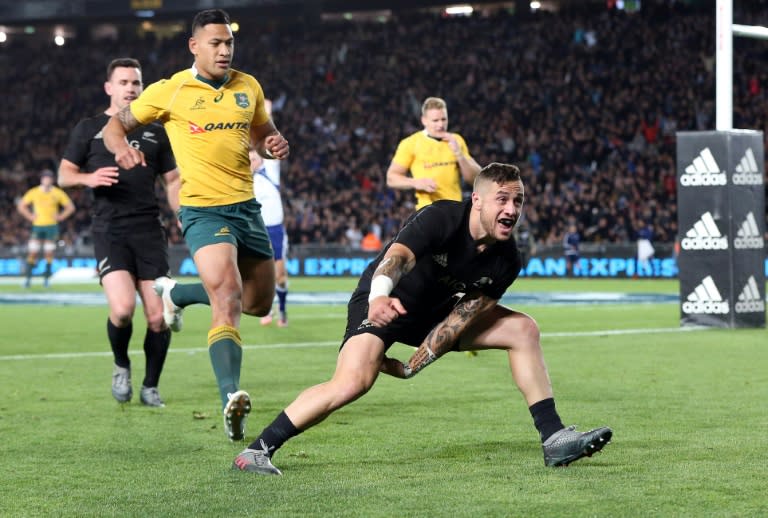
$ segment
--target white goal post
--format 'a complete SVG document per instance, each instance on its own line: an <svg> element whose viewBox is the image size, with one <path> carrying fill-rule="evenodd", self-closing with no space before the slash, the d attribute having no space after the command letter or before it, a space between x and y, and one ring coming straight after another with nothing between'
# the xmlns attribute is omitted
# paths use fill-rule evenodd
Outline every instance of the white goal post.
<svg viewBox="0 0 768 518"><path fill-rule="evenodd" d="M715 55L716 77L716 131L727 131L732 129L733 109L733 35L761 39L768 39L768 28L760 26L754 26L733 24L733 0L716 0L716 51Z"/></svg>

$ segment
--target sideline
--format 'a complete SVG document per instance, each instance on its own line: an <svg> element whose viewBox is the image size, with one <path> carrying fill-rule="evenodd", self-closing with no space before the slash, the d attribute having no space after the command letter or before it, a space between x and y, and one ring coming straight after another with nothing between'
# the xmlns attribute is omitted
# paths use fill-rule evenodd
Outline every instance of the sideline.
<svg viewBox="0 0 768 518"><path fill-rule="evenodd" d="M543 304L547 305L596 304L646 304L679 303L679 295L652 293L573 292L519 292L511 290L500 299L503 304L520 305L528 305ZM95 306L106 305L106 298L102 292L85 293L80 292L37 293L0 293L0 304L55 305L63 306L76 305L88 305ZM290 294L290 303L297 305L315 305L320 304L347 305L351 292L296 292ZM137 296L137 303L141 302Z"/></svg>
<svg viewBox="0 0 768 518"><path fill-rule="evenodd" d="M614 329L577 332L564 332L542 333L542 338L557 338L613 336L626 335L661 334L709 330L714 328L693 326L682 328L656 328L634 329ZM14 355L0 355L0 361L50 360L55 359L71 359L97 357L112 357L112 351L101 351L99 352L82 352ZM280 343L257 345L243 345L244 350L294 349L320 347L339 346L340 340L330 341ZM175 354L183 353L187 354L202 353L208 353L208 347L198 348L172 348L167 352Z"/></svg>

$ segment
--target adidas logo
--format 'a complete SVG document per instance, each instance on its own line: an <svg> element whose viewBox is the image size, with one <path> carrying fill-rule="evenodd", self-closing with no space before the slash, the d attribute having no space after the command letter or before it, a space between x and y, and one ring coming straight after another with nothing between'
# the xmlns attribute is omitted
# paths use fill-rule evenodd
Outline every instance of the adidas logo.
<svg viewBox="0 0 768 518"><path fill-rule="evenodd" d="M727 175L721 171L712 154L708 147L703 149L688 167L686 167L684 174L680 176L680 181L683 186L721 186L727 184Z"/></svg>
<svg viewBox="0 0 768 518"><path fill-rule="evenodd" d="M710 212L706 211L701 217L686 234L686 235L681 241L681 247L685 250L728 250L728 240L726 236L722 236Z"/></svg>
<svg viewBox="0 0 768 518"><path fill-rule="evenodd" d="M749 212L737 232L737 236L734 240L734 247L737 249L764 249L764 240L762 235L760 234L754 214Z"/></svg>
<svg viewBox="0 0 768 518"><path fill-rule="evenodd" d="M732 180L734 185L763 185L763 178L758 168L754 154L751 148L747 148L747 149L739 164L736 165Z"/></svg>
<svg viewBox="0 0 768 518"><path fill-rule="evenodd" d="M765 312L765 302L760 295L757 283L754 276L750 276L747 282L739 296L734 308L736 313L742 313Z"/></svg>
<svg viewBox="0 0 768 518"><path fill-rule="evenodd" d="M447 265L447 253L443 253L443 254L432 255L433 260L441 266L444 267L448 266Z"/></svg>
<svg viewBox="0 0 768 518"><path fill-rule="evenodd" d="M687 314L728 314L730 310L728 302L723 300L711 276L707 276L702 281L688 296L686 301L682 305L682 311Z"/></svg>

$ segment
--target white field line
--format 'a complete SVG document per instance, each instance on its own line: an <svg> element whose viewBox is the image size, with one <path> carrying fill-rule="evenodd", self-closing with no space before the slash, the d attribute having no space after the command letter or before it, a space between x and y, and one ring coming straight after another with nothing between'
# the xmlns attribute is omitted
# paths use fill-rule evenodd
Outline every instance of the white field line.
<svg viewBox="0 0 768 518"><path fill-rule="evenodd" d="M712 328L691 326L683 328L655 328L633 329L612 329L607 330L542 333L542 338L559 338L611 336L628 335L660 334L707 330ZM0 361L16 361L50 359L67 359L93 357L112 357L112 351L101 351L97 352L80 352L37 354L9 355L0 355ZM250 350L283 349L311 348L316 347L340 346L340 340L332 341L279 343L256 345L243 345L243 349ZM175 348L171 347L168 353L182 353L191 354L207 352L208 348Z"/></svg>

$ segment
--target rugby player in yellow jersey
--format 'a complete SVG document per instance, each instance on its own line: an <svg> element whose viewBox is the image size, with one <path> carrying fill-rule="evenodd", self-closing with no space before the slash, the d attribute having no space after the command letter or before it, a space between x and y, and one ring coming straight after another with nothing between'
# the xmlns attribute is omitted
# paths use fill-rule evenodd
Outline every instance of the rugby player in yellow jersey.
<svg viewBox="0 0 768 518"><path fill-rule="evenodd" d="M28 251L24 287L30 287L32 272L41 249L43 250L46 265L44 273L44 286L48 287L51 274L56 242L59 236L58 223L70 217L75 212L75 205L64 191L54 185L53 171L45 170L41 175L40 184L28 190L18 202L17 207L18 212L33 225L28 244Z"/></svg>
<svg viewBox="0 0 768 518"><path fill-rule="evenodd" d="M270 241L254 196L248 152L251 147L267 158L284 159L289 155L289 146L265 111L263 89L253 76L231 68L234 50L234 39L228 14L219 8L198 12L193 21L188 47L194 58L193 66L151 85L137 98L110 119L103 131L104 141L119 166L128 169L144 162L143 154L127 143L126 134L138 126L158 119L163 124L169 137L181 177L179 218L182 223L182 230L205 289L180 292L184 286L158 278L159 290L174 311L191 303L211 303L212 321L208 336L209 353L221 396L226 434L232 440L243 440L246 420L251 405L249 395L239 388L242 354L239 326L241 313L262 317L270 312L275 292L275 268Z"/></svg>
<svg viewBox="0 0 768 518"><path fill-rule="evenodd" d="M469 153L466 143L460 134L447 132L448 125L447 104L442 98L429 97L423 102L421 119L424 129L401 140L386 174L387 186L396 189L412 189L416 192L416 210L442 199L462 201L461 179L472 186L481 167ZM478 354L475 350L466 352L467 356L473 357Z"/></svg>
<svg viewBox="0 0 768 518"><path fill-rule="evenodd" d="M429 97L423 102L421 119L424 129L401 140L386 174L387 186L394 189L414 189L417 201L416 210L438 200L445 199L461 201L462 197L460 178L471 186L481 167L470 154L462 136L457 133L447 132L448 123L447 106L444 100L436 97Z"/></svg>

